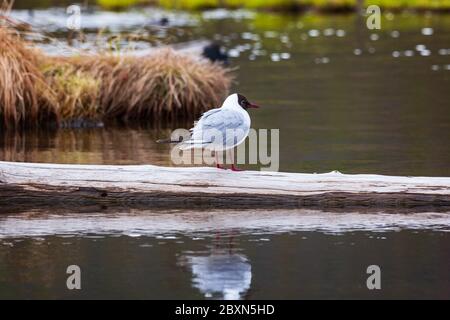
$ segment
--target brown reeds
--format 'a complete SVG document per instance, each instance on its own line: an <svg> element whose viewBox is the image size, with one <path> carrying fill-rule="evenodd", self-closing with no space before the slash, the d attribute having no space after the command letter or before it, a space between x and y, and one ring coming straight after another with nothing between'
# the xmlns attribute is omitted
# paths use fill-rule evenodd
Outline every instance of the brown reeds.
<svg viewBox="0 0 450 320"><path fill-rule="evenodd" d="M15 31L16 30L0 24L0 117L5 127L13 127L23 123L29 124L36 123L40 118L55 119L56 114L54 108L55 102L52 90L48 85L44 76L38 67L40 54L35 50L28 48L25 43Z"/></svg>
<svg viewBox="0 0 450 320"><path fill-rule="evenodd" d="M228 92L232 80L229 70L220 65L192 56L180 54L171 49L157 49L151 54L145 57L137 57L107 53L95 55L80 55L72 57L51 57L34 48L19 35L13 27L0 23L0 119L5 127L16 127L20 125L32 126L54 122L58 123L75 120L103 120L108 119L150 121L158 122L177 119L194 118L209 108L217 107Z"/></svg>

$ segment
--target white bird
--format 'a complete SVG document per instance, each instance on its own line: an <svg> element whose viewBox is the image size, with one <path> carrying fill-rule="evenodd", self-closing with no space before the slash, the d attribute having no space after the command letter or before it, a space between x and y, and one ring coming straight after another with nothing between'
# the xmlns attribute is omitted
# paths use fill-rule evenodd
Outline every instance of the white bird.
<svg viewBox="0 0 450 320"><path fill-rule="evenodd" d="M241 144L245 140L249 133L251 122L247 109L252 108L259 108L258 105L250 103L243 95L235 93L229 96L224 102L221 108L213 109L206 112L202 116L195 124L191 131L191 135L189 139L181 143L180 148L186 150L196 148L203 148L213 150L216 155L216 167L222 169L226 169L219 164L217 152L228 151ZM234 171L240 171L235 166L233 161L231 169Z"/></svg>

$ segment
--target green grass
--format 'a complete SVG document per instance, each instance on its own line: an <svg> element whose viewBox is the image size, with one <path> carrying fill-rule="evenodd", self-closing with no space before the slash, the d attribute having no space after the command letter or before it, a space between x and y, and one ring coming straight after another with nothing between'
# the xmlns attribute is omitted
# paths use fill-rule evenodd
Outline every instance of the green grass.
<svg viewBox="0 0 450 320"><path fill-rule="evenodd" d="M295 5L295 1L289 0L250 0L246 1L240 1L242 2L242 6L253 9L269 8L273 8L280 9L293 7Z"/></svg>
<svg viewBox="0 0 450 320"><path fill-rule="evenodd" d="M336 8L355 8L357 4L357 0L159 0L159 3L166 8L172 8L194 10L209 8L225 7L234 8L265 9L286 9L305 6L319 9ZM395 9L407 8L420 9L450 9L450 0L364 0L364 6L377 5L384 8Z"/></svg>
<svg viewBox="0 0 450 320"><path fill-rule="evenodd" d="M160 5L161 5L166 8L184 9L191 10L198 10L202 9L215 8L220 6L220 1L218 0L159 0Z"/></svg>
<svg viewBox="0 0 450 320"><path fill-rule="evenodd" d="M450 9L450 0L371 0L369 1L365 1L367 5L371 4L378 5L381 7L394 9L403 8L429 9Z"/></svg>
<svg viewBox="0 0 450 320"><path fill-rule="evenodd" d="M142 2L144 2L140 0L97 0L96 2L102 7L108 9L124 9L131 6L136 5Z"/></svg>

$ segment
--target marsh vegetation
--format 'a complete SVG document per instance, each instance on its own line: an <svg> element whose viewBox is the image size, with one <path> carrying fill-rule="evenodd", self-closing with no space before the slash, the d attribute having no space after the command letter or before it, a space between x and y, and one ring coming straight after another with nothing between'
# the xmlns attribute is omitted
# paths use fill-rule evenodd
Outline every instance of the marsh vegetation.
<svg viewBox="0 0 450 320"><path fill-rule="evenodd" d="M152 122L188 118L193 119L213 105L218 105L228 92L231 82L231 73L221 65L187 54L178 53L171 49L156 49L150 55L136 57L114 52L104 52L91 55L78 54L70 57L49 56L34 47L32 43L24 40L14 22L11 18L4 17L0 33L0 115L3 127L34 126L51 123L58 124L76 121L137 120Z"/></svg>

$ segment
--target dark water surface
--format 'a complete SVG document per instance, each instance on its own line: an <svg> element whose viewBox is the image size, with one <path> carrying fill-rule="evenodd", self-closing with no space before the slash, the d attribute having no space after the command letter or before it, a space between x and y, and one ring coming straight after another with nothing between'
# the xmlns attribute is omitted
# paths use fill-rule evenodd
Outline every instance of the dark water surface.
<svg viewBox="0 0 450 320"><path fill-rule="evenodd" d="M245 299L290 298L450 298L450 219L448 213L335 213L307 211L195 212L188 210L162 212L125 210L118 213L108 213L99 209L89 213L53 212L3 213L0 217L0 298L240 298ZM450 15L386 15L381 31L371 32L364 27L364 21L353 15L323 16L308 15L286 16L245 12L214 11L199 14L170 13L171 25L166 32L178 35L171 43L201 39L218 39L230 50L232 66L237 66L235 89L262 105L262 109L252 112L253 128L280 128L280 170L296 172L324 172L336 170L346 173L366 173L400 175L450 176ZM169 146L155 144L158 138L167 137L171 130L188 124L165 124L125 127L108 125L104 128L47 130L33 130L17 133L0 131L0 160L36 162L99 164L144 164L171 165ZM106 13L101 20L95 15L83 17L90 28L87 34L95 35L104 20L111 30L125 31L135 28L136 21L151 21L144 29L151 33L156 20L167 13L150 11L132 11L119 19L116 13ZM82 291L68 291L65 286L67 265L78 264L82 270ZM369 291L366 286L366 268L374 263L382 269L382 291ZM65 18L59 12L37 11L33 14L45 26L48 17L56 17L49 28L63 39L61 25ZM27 20L28 11L17 11L17 15ZM138 47L147 48L149 43L141 42Z"/></svg>
<svg viewBox="0 0 450 320"><path fill-rule="evenodd" d="M450 259L450 222L447 213L387 214L336 213L307 210L242 212L234 211L193 212L175 211L170 212L138 211L114 213L76 213L64 212L56 214L33 212L0 216L0 298L70 298L203 299L288 299L329 298L450 298L450 277L448 270ZM66 289L66 267L75 264L80 266L82 275L82 290L73 292ZM378 291L367 290L367 267L374 264L380 266L382 275L382 288Z"/></svg>

